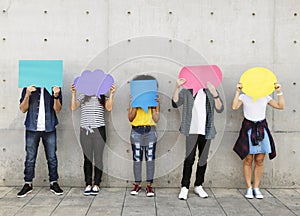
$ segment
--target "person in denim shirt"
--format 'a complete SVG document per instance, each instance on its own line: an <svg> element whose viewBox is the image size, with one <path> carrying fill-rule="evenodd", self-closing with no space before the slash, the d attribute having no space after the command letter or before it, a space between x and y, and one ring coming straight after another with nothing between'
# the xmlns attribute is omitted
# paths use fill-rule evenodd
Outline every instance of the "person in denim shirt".
<svg viewBox="0 0 300 216"><path fill-rule="evenodd" d="M57 183L58 178L56 148L56 126L58 122L56 114L59 113L62 107L62 96L60 88L56 86L52 88L51 94L44 88L37 88L33 86L28 87L23 89L20 101L20 109L23 113L27 113L25 121L26 135L26 156L24 173L25 177L24 178L25 183L22 189L17 195L17 197L24 197L33 190L32 182L35 175L35 165L40 139L42 139L45 151L48 166L50 186L50 191L57 195L62 195L63 191Z"/></svg>

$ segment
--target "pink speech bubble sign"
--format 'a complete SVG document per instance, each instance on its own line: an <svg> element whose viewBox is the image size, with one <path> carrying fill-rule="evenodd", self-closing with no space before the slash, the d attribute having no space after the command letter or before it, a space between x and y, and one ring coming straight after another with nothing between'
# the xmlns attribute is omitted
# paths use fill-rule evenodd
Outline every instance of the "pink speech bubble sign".
<svg viewBox="0 0 300 216"><path fill-rule="evenodd" d="M195 95L199 90L203 88L207 88L207 82L209 82L217 88L221 83L222 81L222 73L219 67L215 65L203 65L199 66L186 66L182 68L179 74L179 78L184 78L186 81L183 85L184 88L189 89L193 89L193 94Z"/></svg>

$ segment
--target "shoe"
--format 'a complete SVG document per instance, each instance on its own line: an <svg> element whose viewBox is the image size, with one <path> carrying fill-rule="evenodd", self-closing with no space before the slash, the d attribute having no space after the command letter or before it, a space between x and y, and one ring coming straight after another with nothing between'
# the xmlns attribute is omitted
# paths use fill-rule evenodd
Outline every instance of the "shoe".
<svg viewBox="0 0 300 216"><path fill-rule="evenodd" d="M57 182L52 183L54 184L50 184L50 191L52 192L56 195L63 195L63 190L62 190Z"/></svg>
<svg viewBox="0 0 300 216"><path fill-rule="evenodd" d="M24 183L24 185L20 192L17 193L17 197L20 198L27 196L27 194L31 193L33 188L32 185L26 183L25 185Z"/></svg>
<svg viewBox="0 0 300 216"><path fill-rule="evenodd" d="M254 198L253 193L253 191L251 187L249 188L247 188L245 196L247 199L253 199Z"/></svg>
<svg viewBox="0 0 300 216"><path fill-rule="evenodd" d="M92 187L90 186L92 185L88 185L87 187L86 185L85 191L84 189L83 195L87 196L91 194Z"/></svg>
<svg viewBox="0 0 300 216"><path fill-rule="evenodd" d="M134 187L130 193L132 195L138 195L138 194L141 189L141 185L138 184L134 184Z"/></svg>
<svg viewBox="0 0 300 216"><path fill-rule="evenodd" d="M263 199L263 196L259 189L260 188L255 188L253 189L253 193L255 197L255 198L259 199Z"/></svg>
<svg viewBox="0 0 300 216"><path fill-rule="evenodd" d="M208 196L208 195L205 191L201 185L199 186L195 186L194 189L194 193L198 195L203 198L207 198Z"/></svg>
<svg viewBox="0 0 300 216"><path fill-rule="evenodd" d="M100 190L99 186L98 185L94 185L90 193L90 194L95 196L99 194Z"/></svg>
<svg viewBox="0 0 300 216"><path fill-rule="evenodd" d="M182 187L178 196L179 199L182 200L187 200L188 193L189 189L185 187Z"/></svg>
<svg viewBox="0 0 300 216"><path fill-rule="evenodd" d="M153 197L154 195L154 191L151 185L147 185L146 190L146 196L149 197Z"/></svg>

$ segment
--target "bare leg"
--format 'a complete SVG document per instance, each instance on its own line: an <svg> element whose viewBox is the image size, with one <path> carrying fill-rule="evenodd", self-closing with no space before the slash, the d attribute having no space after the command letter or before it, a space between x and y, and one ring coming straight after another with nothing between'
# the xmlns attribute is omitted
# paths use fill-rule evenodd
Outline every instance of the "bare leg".
<svg viewBox="0 0 300 216"><path fill-rule="evenodd" d="M254 188L259 188L259 185L262 177L263 171L263 164L265 156L265 154L257 154L254 159L255 163L254 172Z"/></svg>
<svg viewBox="0 0 300 216"><path fill-rule="evenodd" d="M244 176L246 183L247 188L250 188L251 186L252 169L253 156L252 154L248 154L244 160L243 168L244 172Z"/></svg>

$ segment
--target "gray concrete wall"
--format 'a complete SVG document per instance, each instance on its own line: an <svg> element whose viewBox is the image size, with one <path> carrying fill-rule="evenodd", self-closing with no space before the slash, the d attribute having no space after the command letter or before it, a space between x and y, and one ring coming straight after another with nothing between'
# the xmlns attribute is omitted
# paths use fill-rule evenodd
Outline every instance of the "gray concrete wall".
<svg viewBox="0 0 300 216"><path fill-rule="evenodd" d="M158 78L160 95L162 102L162 118L158 125L159 142L157 148L156 177L155 186L180 186L184 146L184 138L178 132L180 121L180 111L171 108L170 99L180 67L185 64L217 64L223 72L223 84L219 89L226 103L225 112L215 117L218 135L212 143L205 186L222 187L244 187L242 168L242 162L232 150L243 117L241 111L232 111L230 107L236 84L244 71L252 67L261 66L273 70L283 87L284 96L286 100L286 109L282 111L268 109L267 118L277 145L278 157L272 161L266 159L262 187L294 187L299 188L300 172L297 167L300 162L299 104L300 30L300 0L268 0L264 1L220 0L131 0L127 1L115 0L72 1L68 0L30 0L24 1L0 0L0 113L0 185L21 185L23 181L23 171L25 152L23 123L25 115L20 112L18 106L21 89L18 89L18 59L60 59L64 60L63 89L63 109L59 115L58 138L58 151L60 182L64 185L83 186L83 156L78 141L79 113L70 111L68 107L70 98L70 84L86 68L92 69L101 68L115 76L117 87L114 110L106 115L108 140L105 152L103 186L129 186L133 180L131 156L131 148L129 142L130 127L127 118L127 110L129 90L128 81L137 74L150 73ZM48 185L47 167L42 144L37 159L35 185Z"/></svg>

